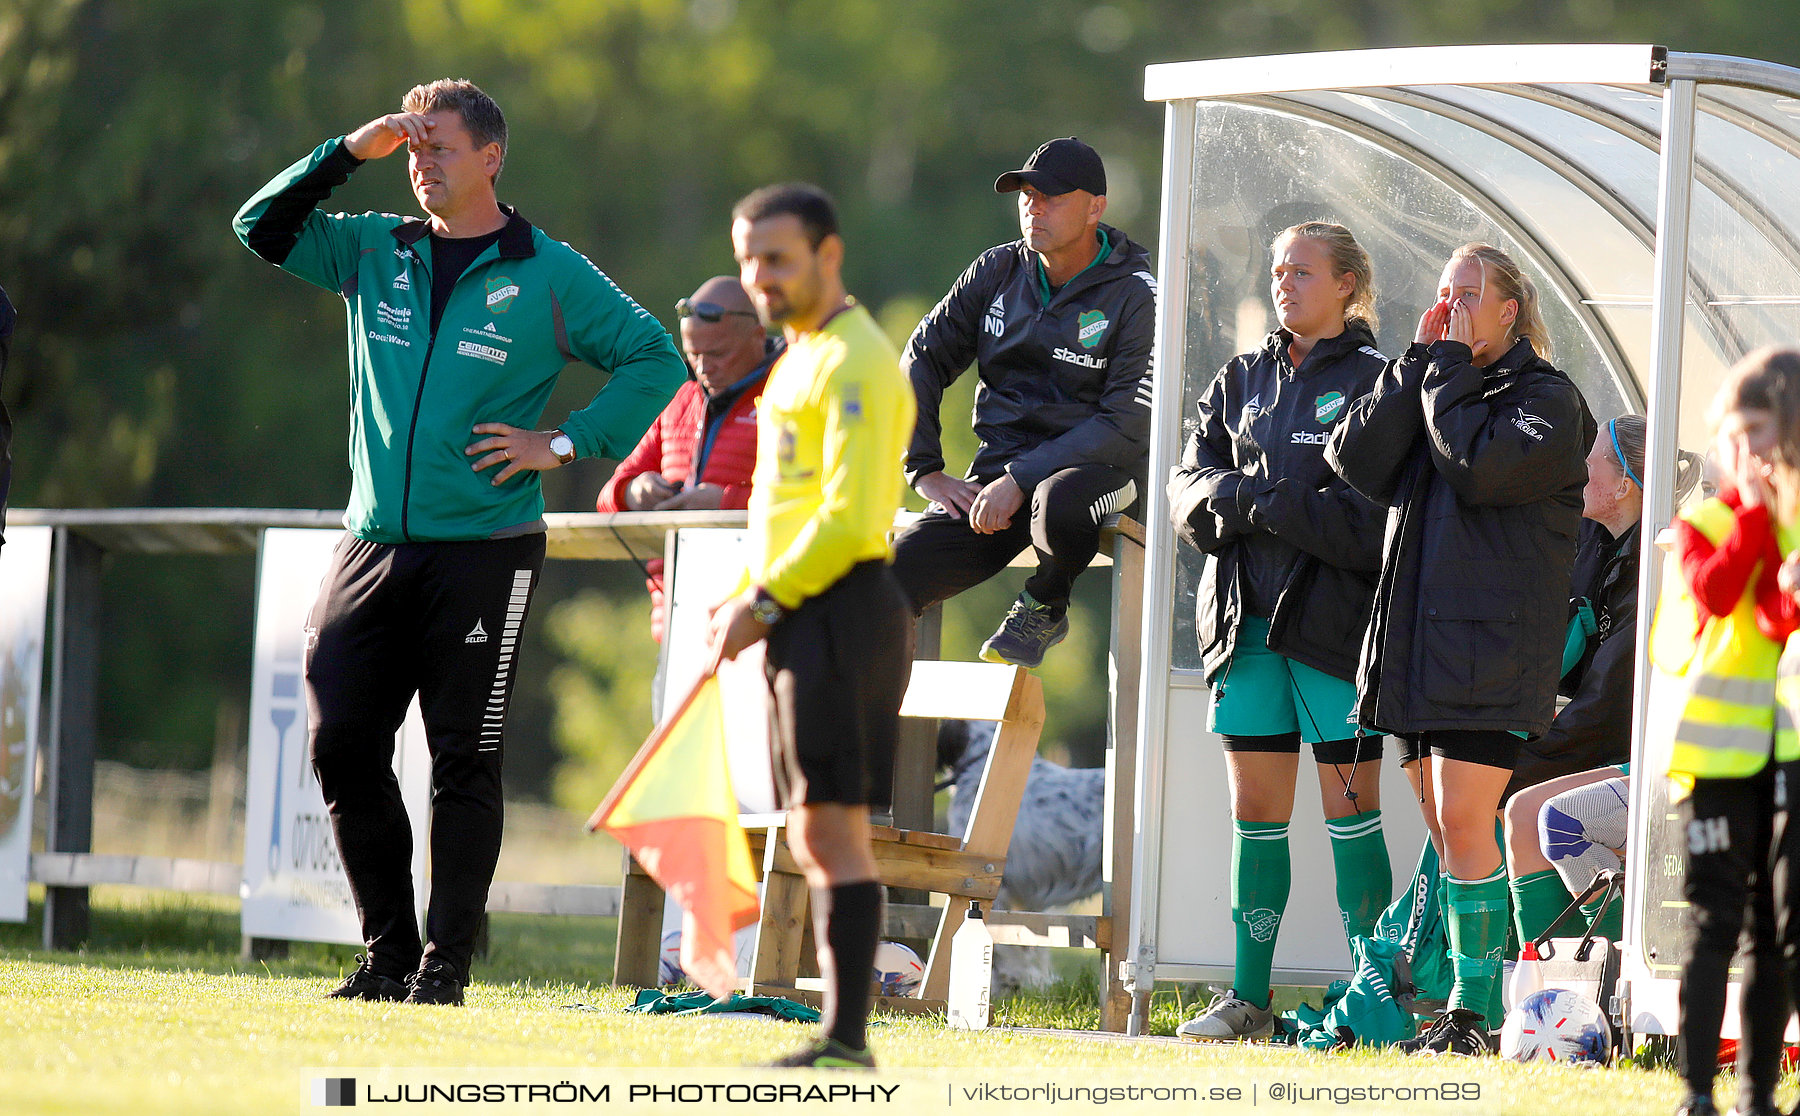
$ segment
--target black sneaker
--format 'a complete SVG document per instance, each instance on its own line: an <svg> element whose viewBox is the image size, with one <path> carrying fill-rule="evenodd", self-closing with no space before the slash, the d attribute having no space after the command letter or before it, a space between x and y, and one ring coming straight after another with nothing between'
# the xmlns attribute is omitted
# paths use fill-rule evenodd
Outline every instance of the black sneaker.
<svg viewBox="0 0 1800 1116"><path fill-rule="evenodd" d="M464 1001L464 983L447 963L429 959L407 981L408 992L403 1001L407 1003L461 1006Z"/></svg>
<svg viewBox="0 0 1800 1116"><path fill-rule="evenodd" d="M325 994L326 998L397 1002L407 997L407 986L404 982L376 973L365 955L359 953L355 959L358 964L357 969L332 990Z"/></svg>
<svg viewBox="0 0 1800 1116"><path fill-rule="evenodd" d="M983 644L979 657L986 662L1010 664L1031 669L1039 666L1049 648L1064 640L1070 630L1066 611L1040 604L1026 594L1022 594L1013 604L997 631Z"/></svg>
<svg viewBox="0 0 1800 1116"><path fill-rule="evenodd" d="M1448 1054L1475 1057L1496 1053L1497 1045L1485 1025L1485 1016L1463 1008L1453 1008L1440 1015L1420 1036L1395 1044L1401 1053L1432 1055Z"/></svg>
<svg viewBox="0 0 1800 1116"><path fill-rule="evenodd" d="M1690 1094L1676 1110L1676 1116L1718 1116L1716 1106L1711 1096L1700 1094Z"/></svg>
<svg viewBox="0 0 1800 1116"><path fill-rule="evenodd" d="M862 1050L856 1050L835 1039L829 1038L820 1038L813 1043L783 1058L768 1064L771 1068L809 1068L874 1069L875 1065L871 1049L865 1046Z"/></svg>

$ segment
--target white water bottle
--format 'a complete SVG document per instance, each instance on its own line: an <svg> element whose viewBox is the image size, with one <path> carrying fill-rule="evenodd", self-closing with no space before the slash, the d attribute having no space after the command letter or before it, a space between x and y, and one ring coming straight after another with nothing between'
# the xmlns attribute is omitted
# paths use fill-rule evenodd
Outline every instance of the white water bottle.
<svg viewBox="0 0 1800 1116"><path fill-rule="evenodd" d="M1504 991L1505 1004L1509 1011L1521 1003L1534 992L1541 990L1544 986L1541 960L1532 941L1527 941L1523 946L1518 959L1507 981Z"/></svg>
<svg viewBox="0 0 1800 1116"><path fill-rule="evenodd" d="M971 901L964 923L952 937L946 1023L952 1028L975 1030L989 1026L993 952L993 939L985 924L983 913L977 902Z"/></svg>

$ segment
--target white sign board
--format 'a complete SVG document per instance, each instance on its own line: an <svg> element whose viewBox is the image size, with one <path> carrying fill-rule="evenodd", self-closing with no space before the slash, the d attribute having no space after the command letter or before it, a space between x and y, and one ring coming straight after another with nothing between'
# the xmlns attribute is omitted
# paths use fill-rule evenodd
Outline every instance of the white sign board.
<svg viewBox="0 0 1800 1116"><path fill-rule="evenodd" d="M733 592L744 570L748 530L726 528L694 528L677 531L674 562L670 569L669 611L666 628L667 664L664 709L685 695L708 663L706 634L710 609ZM742 812L762 813L776 810L768 746L766 701L768 690L763 671L763 646L761 642L720 667L719 675L725 714L728 756L735 791Z"/></svg>
<svg viewBox="0 0 1800 1116"><path fill-rule="evenodd" d="M22 922L27 916L35 747L37 742L44 659L45 627L53 529L49 527L13 527L0 548L0 920Z"/></svg>
<svg viewBox="0 0 1800 1116"><path fill-rule="evenodd" d="M303 674L307 619L341 532L336 530L268 529L260 550L247 781L244 874L242 888L242 934L252 937L356 944L364 941L323 800L311 766ZM426 866L430 763L416 699L400 732L393 765L413 830L413 877L417 910L422 914L427 895Z"/></svg>
<svg viewBox="0 0 1800 1116"><path fill-rule="evenodd" d="M1230 981L1234 968L1235 932L1230 903L1232 825L1223 752L1217 736L1204 730L1211 692L1202 685L1175 684L1169 690L1164 774L1160 895L1156 931L1156 980ZM1350 956L1336 899L1333 855L1322 818L1310 746L1304 745L1289 839L1292 876L1290 896L1277 941L1273 976L1276 985L1320 986L1350 973ZM1381 760L1381 810L1397 896L1409 883L1426 835L1415 792L1398 763L1391 737Z"/></svg>

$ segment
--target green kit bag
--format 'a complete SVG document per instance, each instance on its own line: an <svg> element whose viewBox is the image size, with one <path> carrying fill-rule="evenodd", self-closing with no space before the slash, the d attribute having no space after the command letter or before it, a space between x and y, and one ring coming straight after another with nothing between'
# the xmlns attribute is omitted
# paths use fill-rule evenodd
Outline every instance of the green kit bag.
<svg viewBox="0 0 1800 1116"><path fill-rule="evenodd" d="M1313 1049L1330 1049L1359 1045L1384 1046L1412 1036L1417 1031L1413 1016L1430 1014L1443 1008L1453 982L1446 927L1443 920L1437 856L1428 839L1420 854L1410 885L1378 919L1373 937L1358 936L1349 942L1355 967L1351 980L1333 982L1320 1009L1306 1005L1282 1015L1281 1031L1293 1044Z"/></svg>

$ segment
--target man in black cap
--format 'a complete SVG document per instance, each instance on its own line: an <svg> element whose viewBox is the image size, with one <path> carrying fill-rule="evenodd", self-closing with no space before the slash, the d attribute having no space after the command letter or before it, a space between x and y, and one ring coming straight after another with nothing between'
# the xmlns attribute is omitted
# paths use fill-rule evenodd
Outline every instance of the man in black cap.
<svg viewBox="0 0 1800 1116"><path fill-rule="evenodd" d="M918 419L906 462L906 479L933 506L897 538L894 570L917 612L984 581L1004 568L1028 545L1037 553L1037 569L997 630L981 648L982 659L1035 668L1068 630L1066 614L1073 581L1095 557L1104 516L1131 509L1144 487L1150 422L1155 282L1146 250L1100 220L1106 208L1106 172L1095 149L1073 137L1045 142L1021 168L998 176L996 193L1017 192L1022 239L990 249L975 260L916 329L901 360L917 395ZM961 480L944 471L939 410L943 393L973 362L980 364L973 425L981 446Z"/></svg>

